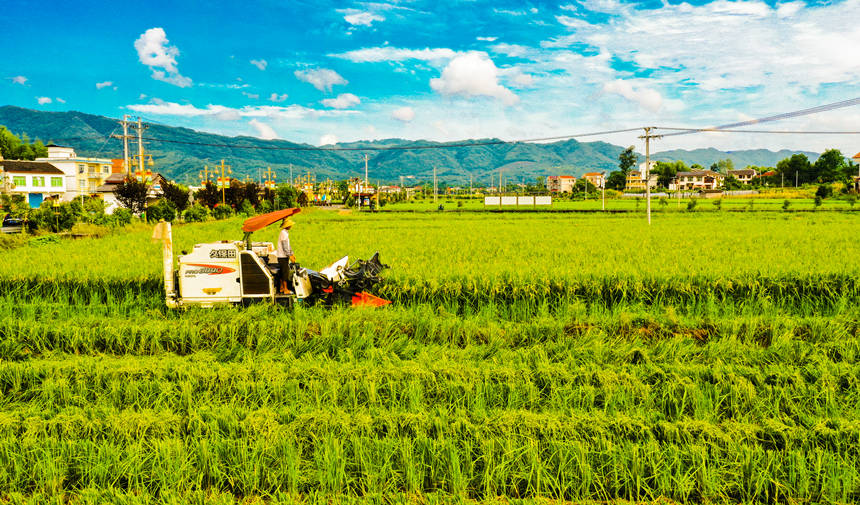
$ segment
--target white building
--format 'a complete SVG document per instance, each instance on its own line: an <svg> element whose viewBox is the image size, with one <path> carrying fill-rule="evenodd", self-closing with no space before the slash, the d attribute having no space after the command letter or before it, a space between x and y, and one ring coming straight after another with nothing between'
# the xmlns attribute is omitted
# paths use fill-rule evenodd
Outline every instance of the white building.
<svg viewBox="0 0 860 505"><path fill-rule="evenodd" d="M603 173L594 172L584 173L583 178L587 179L587 181L593 185L598 188L604 187L605 183L605 178Z"/></svg>
<svg viewBox="0 0 860 505"><path fill-rule="evenodd" d="M553 193L568 193L572 192L576 181L575 177L567 175L561 175L559 176L548 176L546 179L546 186L547 190Z"/></svg>
<svg viewBox="0 0 860 505"><path fill-rule="evenodd" d="M47 146L48 156L44 158L37 158L36 161L49 163L62 171L65 177L65 193L63 200L68 201L83 194L88 195L97 193L97 188L103 184L112 171L112 160L105 158L88 158L78 157L72 147L51 144Z"/></svg>
<svg viewBox="0 0 860 505"><path fill-rule="evenodd" d="M45 162L14 160L0 160L0 183L4 192L24 195L31 208L38 208L46 198L51 198L61 199L66 193L64 173L52 164Z"/></svg>

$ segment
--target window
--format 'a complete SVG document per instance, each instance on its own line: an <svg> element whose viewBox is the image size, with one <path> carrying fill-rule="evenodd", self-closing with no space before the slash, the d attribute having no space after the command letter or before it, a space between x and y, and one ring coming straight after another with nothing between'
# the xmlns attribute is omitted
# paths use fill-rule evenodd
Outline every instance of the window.
<svg viewBox="0 0 860 505"><path fill-rule="evenodd" d="M63 187L63 181L62 177L51 177L51 187L55 188L62 187Z"/></svg>
<svg viewBox="0 0 860 505"><path fill-rule="evenodd" d="M26 177L24 176L12 176L12 181L15 186L26 186Z"/></svg>
<svg viewBox="0 0 860 505"><path fill-rule="evenodd" d="M32 186L35 187L44 187L45 185L45 177L43 176L33 176L32 179Z"/></svg>
<svg viewBox="0 0 860 505"><path fill-rule="evenodd" d="M111 166L109 165L103 165L102 168L103 173L105 174L109 174L110 172Z"/></svg>
<svg viewBox="0 0 860 505"><path fill-rule="evenodd" d="M80 180L79 183L79 188L84 189L86 188L87 184L86 180Z"/></svg>
<svg viewBox="0 0 860 505"><path fill-rule="evenodd" d="M86 171L86 165L84 164L79 164L78 166L79 174L84 174Z"/></svg>

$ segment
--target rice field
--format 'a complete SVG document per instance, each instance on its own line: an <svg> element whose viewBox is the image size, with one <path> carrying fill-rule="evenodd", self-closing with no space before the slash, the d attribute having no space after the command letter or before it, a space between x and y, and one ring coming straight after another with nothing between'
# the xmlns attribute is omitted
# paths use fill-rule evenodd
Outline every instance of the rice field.
<svg viewBox="0 0 860 505"><path fill-rule="evenodd" d="M291 237L300 262L316 269L344 254L363 258L377 250L391 267L377 293L396 301L384 310L298 308L292 313L269 308L170 311L163 306L159 247L144 229L97 239L28 246L1 253L0 274L0 501L14 503L508 503L512 502L853 503L860 500L860 291L855 216L850 213L678 213L656 217L650 230L640 215L422 213L361 215L316 211L300 214ZM176 252L198 242L239 238L239 220L175 226ZM255 234L256 240L274 240L273 231Z"/></svg>

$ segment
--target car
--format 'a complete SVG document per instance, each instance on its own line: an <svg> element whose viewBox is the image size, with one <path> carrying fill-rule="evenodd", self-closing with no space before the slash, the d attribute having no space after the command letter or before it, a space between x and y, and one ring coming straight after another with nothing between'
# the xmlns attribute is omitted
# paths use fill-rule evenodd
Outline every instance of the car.
<svg viewBox="0 0 860 505"><path fill-rule="evenodd" d="M20 233L23 231L24 221L20 218L14 217L10 214L6 214L3 219L2 224L2 228L0 228L0 232L5 233Z"/></svg>

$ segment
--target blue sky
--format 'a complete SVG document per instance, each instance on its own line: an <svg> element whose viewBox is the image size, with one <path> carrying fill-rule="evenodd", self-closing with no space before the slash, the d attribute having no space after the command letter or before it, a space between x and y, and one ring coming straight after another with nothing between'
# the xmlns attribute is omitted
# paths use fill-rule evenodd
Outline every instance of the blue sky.
<svg viewBox="0 0 860 505"><path fill-rule="evenodd" d="M204 7L198 2L39 2L6 0L0 42L6 49L0 64L0 103L46 110L76 110L115 117L128 113L167 124L226 134L278 138L315 144L392 137L441 140L493 137L517 139L649 125L713 126L860 96L860 0L821 2L760 1L626 2L615 0L572 0L559 3L485 1L307 2L241 2L214 0ZM739 135L723 133L667 138L657 149L716 147L725 149L838 147L851 154L860 151L860 140L852 137ZM860 110L848 109L774 124L781 129L860 130ZM636 143L635 134L609 136L603 140L625 145Z"/></svg>

